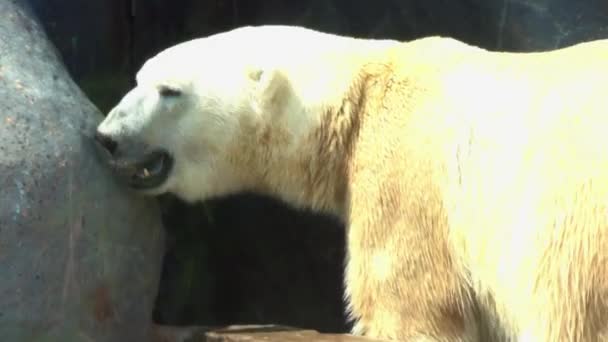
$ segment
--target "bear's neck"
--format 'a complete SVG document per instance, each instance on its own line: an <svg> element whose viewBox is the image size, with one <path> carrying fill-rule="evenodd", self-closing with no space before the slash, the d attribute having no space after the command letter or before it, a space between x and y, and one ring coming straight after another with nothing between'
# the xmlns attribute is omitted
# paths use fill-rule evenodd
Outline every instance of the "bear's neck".
<svg viewBox="0 0 608 342"><path fill-rule="evenodd" d="M357 137L362 113L365 109L365 93L368 81L368 77L357 77L344 92L343 96L335 99L332 103L320 104L315 108L305 108L300 115L319 114L299 137L290 142L284 131L279 129L260 135L253 148L259 153L254 153L257 165L249 170L262 170L250 184L250 190L279 198L295 207L331 214L344 219L347 203L352 154ZM261 146L267 148L260 151Z"/></svg>
<svg viewBox="0 0 608 342"><path fill-rule="evenodd" d="M231 170L239 170L237 186L242 189L278 198L295 207L311 209L316 212L329 213L346 220L345 214L348 209L349 185L352 168L352 157L358 136L359 127L367 107L366 95L369 89L376 89L377 77L385 74L385 51L399 43L391 41L349 41L349 47L340 52L334 51L327 56L317 56L315 60L299 64L287 73L289 88L282 95L287 101L281 103L282 112L278 113L265 112L261 114L263 120L252 120L251 126L245 125L236 150L240 152L237 164Z"/></svg>

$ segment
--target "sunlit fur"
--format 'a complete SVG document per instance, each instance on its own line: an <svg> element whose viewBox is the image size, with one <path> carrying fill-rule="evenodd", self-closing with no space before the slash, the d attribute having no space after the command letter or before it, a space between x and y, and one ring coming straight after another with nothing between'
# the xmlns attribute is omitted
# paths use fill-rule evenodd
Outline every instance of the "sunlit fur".
<svg viewBox="0 0 608 342"><path fill-rule="evenodd" d="M191 202L247 190L275 196L294 206L334 214L342 218L346 226L348 249L345 274L346 305L355 323L354 333L405 341L605 341L608 313L608 273L608 41L596 41L548 53L514 54L489 52L446 38L432 37L406 43L345 38L294 27L268 26L244 28L177 45L150 59L138 74L138 86L118 104L100 128L168 149L175 159L175 168L165 185L148 193L172 192ZM157 88L164 84L182 89L181 97L166 99L159 97Z"/></svg>

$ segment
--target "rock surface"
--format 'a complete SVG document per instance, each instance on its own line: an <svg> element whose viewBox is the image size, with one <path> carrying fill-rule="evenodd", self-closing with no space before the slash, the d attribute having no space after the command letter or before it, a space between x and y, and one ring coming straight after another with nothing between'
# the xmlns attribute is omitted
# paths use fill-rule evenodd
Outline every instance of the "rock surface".
<svg viewBox="0 0 608 342"><path fill-rule="evenodd" d="M152 309L157 290L164 241L159 212L154 201L145 201L122 189L113 179L97 158L91 135L102 116L71 79L25 0L1 0L0 5L0 165L0 330L0 341L144 341L149 339Z"/></svg>

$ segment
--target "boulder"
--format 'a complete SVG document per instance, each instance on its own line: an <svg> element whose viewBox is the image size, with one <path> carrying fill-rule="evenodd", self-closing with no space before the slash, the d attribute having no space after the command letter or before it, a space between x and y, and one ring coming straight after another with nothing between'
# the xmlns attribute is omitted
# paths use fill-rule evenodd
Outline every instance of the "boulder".
<svg viewBox="0 0 608 342"><path fill-rule="evenodd" d="M2 0L0 4L0 141L0 310L0 341L149 341L152 311L157 290L164 246L164 236L156 201L139 197L118 185L99 159L91 136L102 116L71 79L28 4L26 0Z"/></svg>

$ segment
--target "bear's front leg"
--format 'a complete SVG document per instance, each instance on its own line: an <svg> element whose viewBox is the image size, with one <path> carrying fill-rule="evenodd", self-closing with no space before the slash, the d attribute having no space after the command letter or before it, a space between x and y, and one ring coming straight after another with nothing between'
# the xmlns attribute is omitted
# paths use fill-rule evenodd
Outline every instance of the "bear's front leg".
<svg viewBox="0 0 608 342"><path fill-rule="evenodd" d="M425 239L413 239L406 243L380 246L373 248L367 248L363 251L359 248L350 248L346 271L346 293L350 314L354 321L353 334L377 338L404 341L478 341L470 296L456 271L452 268L448 259L441 260L442 254L437 250L421 248Z"/></svg>
<svg viewBox="0 0 608 342"><path fill-rule="evenodd" d="M371 197L357 198L357 192L353 193L348 228L348 257L345 275L346 295L351 316L355 324L353 333L375 338L404 341L479 341L478 330L475 322L473 294L467 285L464 270L460 267L449 242L446 216L440 201L435 201L426 187L425 192L410 191L406 201L398 202L395 195L387 191L383 196ZM416 193L426 197L416 198Z"/></svg>

